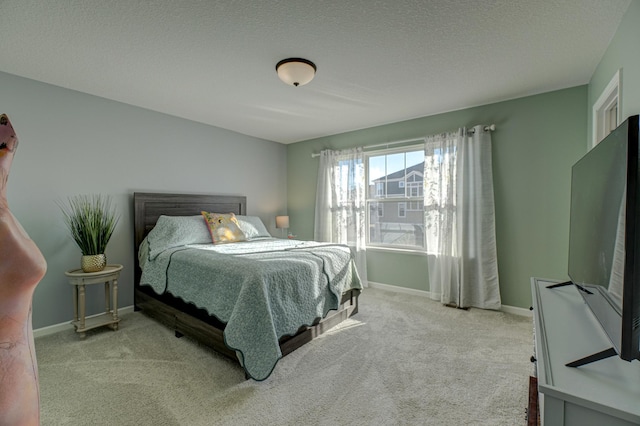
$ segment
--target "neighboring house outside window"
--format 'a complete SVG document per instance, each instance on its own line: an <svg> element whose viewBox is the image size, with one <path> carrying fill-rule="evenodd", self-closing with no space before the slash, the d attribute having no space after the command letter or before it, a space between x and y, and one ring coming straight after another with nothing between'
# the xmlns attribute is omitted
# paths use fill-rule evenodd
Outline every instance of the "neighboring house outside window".
<svg viewBox="0 0 640 426"><path fill-rule="evenodd" d="M367 181L369 186L367 202L369 210L368 223L369 229L367 246L404 248L424 250L425 243L424 238L424 146L414 146L397 149L389 149L368 153L366 164Z"/></svg>

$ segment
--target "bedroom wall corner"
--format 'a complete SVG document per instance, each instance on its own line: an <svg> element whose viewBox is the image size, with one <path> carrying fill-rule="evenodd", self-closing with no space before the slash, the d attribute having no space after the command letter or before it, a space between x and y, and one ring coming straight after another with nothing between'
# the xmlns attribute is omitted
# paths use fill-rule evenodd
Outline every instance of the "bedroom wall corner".
<svg viewBox="0 0 640 426"><path fill-rule="evenodd" d="M0 72L0 110L11 117L20 141L8 185L8 199L12 211L43 253L48 263L47 273L35 291L33 306L33 325L36 329L72 320L73 314L71 288L64 274L65 270L79 267L80 251L71 240L65 227L57 203L72 195L96 193L111 195L121 215L120 221L107 249L107 262L123 264L124 268L119 281L119 306L125 307L133 304L133 192L180 192L247 196L247 214L261 217L270 232L276 233L274 217L287 209L287 166L285 145L244 135L226 130ZM96 285L87 288L87 316L104 310L104 295Z"/></svg>

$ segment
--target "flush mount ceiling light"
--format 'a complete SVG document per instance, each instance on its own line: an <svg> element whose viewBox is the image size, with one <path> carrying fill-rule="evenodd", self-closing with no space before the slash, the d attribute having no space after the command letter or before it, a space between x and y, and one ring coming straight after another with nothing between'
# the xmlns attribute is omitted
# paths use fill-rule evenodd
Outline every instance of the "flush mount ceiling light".
<svg viewBox="0 0 640 426"><path fill-rule="evenodd" d="M308 60L300 58L288 58L277 63L276 70L279 77L282 81L290 85L296 86L301 86L310 82L314 77L316 71L316 67L314 63Z"/></svg>

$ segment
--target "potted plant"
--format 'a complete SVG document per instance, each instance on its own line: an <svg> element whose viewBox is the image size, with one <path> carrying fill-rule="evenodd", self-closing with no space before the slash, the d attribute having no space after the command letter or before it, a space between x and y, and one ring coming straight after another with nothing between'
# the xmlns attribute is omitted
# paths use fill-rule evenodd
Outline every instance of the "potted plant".
<svg viewBox="0 0 640 426"><path fill-rule="evenodd" d="M84 272L97 272L103 270L106 265L106 259L105 250L119 219L110 197L98 195L80 195L69 197L67 204L60 206L67 226L73 239L82 251L81 265Z"/></svg>

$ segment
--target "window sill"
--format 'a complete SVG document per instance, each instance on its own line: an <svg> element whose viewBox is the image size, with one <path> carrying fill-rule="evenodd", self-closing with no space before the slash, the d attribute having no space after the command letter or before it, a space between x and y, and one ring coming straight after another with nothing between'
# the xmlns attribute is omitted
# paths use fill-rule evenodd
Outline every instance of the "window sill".
<svg viewBox="0 0 640 426"><path fill-rule="evenodd" d="M387 247L373 246L366 246L367 251L384 252L400 254L406 254L424 256L426 257L429 253L423 250L418 249L398 248Z"/></svg>

